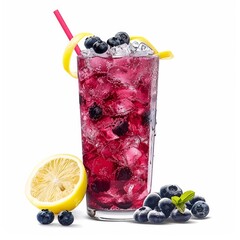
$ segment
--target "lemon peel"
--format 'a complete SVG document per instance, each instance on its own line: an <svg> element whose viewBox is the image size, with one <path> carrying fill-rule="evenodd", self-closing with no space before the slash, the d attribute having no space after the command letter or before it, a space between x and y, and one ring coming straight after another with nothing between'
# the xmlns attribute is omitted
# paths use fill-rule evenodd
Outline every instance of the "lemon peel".
<svg viewBox="0 0 240 240"><path fill-rule="evenodd" d="M140 41L144 43L153 50L155 55L159 56L160 59L169 59L173 58L173 55L171 51L167 51L159 52L158 51L149 40L144 37L140 36L130 36L130 40L133 41L131 40L136 40Z"/></svg>
<svg viewBox="0 0 240 240"><path fill-rule="evenodd" d="M72 55L73 52L78 43L84 38L89 36L93 36L93 34L91 33L86 32L82 32L73 37L70 41L65 49L63 56L63 66L66 72L72 76L73 78L77 78L77 72L74 72L70 70L70 63Z"/></svg>

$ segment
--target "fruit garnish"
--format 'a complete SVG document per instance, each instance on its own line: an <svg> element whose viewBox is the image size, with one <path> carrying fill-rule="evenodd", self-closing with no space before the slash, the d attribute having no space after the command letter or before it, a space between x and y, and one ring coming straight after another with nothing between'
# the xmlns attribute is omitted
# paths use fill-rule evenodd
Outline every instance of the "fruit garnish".
<svg viewBox="0 0 240 240"><path fill-rule="evenodd" d="M121 44L125 44L123 43L129 44L130 40L130 39L129 35L125 32L119 32L114 36L118 39L119 39Z"/></svg>
<svg viewBox="0 0 240 240"><path fill-rule="evenodd" d="M89 36L93 36L93 34L87 32L83 32L78 34L71 39L66 48L63 55L63 66L64 68L72 77L77 78L77 73L70 70L70 63L72 54L75 48L80 41L84 38Z"/></svg>
<svg viewBox="0 0 240 240"><path fill-rule="evenodd" d="M158 50L153 46L151 42L144 37L140 36L131 36L130 38L131 42L132 40L136 41L136 40L144 43L153 50L155 55L158 55L160 59L169 59L173 58L173 55L171 51L158 52Z"/></svg>
<svg viewBox="0 0 240 240"><path fill-rule="evenodd" d="M108 45L111 47L117 46L123 44L129 44L130 40L137 40L144 43L145 44L150 48L153 50L154 54L158 56L161 59L170 59L174 56L173 55L171 51L167 51L159 52L158 51L147 39L141 36L133 36L129 37L127 33L123 32L118 32L114 37L107 39L107 43L103 41L98 37L97 37L92 34L87 32L83 32L78 34L71 39L66 48L63 55L63 66L66 72L70 74L72 77L77 78L77 73L70 70L70 65L72 54L75 48L80 41L84 38L86 38L84 44L87 49L92 48L97 54L101 54L106 52L108 49Z"/></svg>
<svg viewBox="0 0 240 240"><path fill-rule="evenodd" d="M107 40L107 44L111 47L117 46L121 45L120 39L116 38L117 37L114 37L110 38Z"/></svg>
<svg viewBox="0 0 240 240"><path fill-rule="evenodd" d="M101 42L102 41L99 37L95 36L89 36L91 37L87 37L84 42L84 46L88 49L92 48L94 43L98 41Z"/></svg>
<svg viewBox="0 0 240 240"><path fill-rule="evenodd" d="M54 213L58 213L63 210L71 210L78 206L78 205L82 200L86 192L87 184L87 176L84 165L81 160L77 157L72 155L66 154L60 154L49 157L38 164L34 169L28 179L26 186L25 192L28 199L33 205L40 209L48 209Z"/></svg>
<svg viewBox="0 0 240 240"><path fill-rule="evenodd" d="M93 45L93 51L94 49L95 53L100 54L105 53L108 49L108 44L106 42L102 41L96 41Z"/></svg>
<svg viewBox="0 0 240 240"><path fill-rule="evenodd" d="M179 212L184 213L185 211L186 205L185 205L188 201L192 200L195 194L194 191L189 190L189 191L184 192L180 197L178 196L172 196L171 198L172 202L176 207L179 211Z"/></svg>

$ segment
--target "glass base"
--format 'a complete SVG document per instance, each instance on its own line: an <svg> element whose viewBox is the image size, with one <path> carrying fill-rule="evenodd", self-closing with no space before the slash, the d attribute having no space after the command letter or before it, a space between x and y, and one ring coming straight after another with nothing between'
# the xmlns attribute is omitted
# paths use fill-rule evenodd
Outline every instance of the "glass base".
<svg viewBox="0 0 240 240"><path fill-rule="evenodd" d="M133 220L133 216L134 210L111 210L97 210L89 208L87 208L87 212L90 217L97 220L108 221L131 221Z"/></svg>

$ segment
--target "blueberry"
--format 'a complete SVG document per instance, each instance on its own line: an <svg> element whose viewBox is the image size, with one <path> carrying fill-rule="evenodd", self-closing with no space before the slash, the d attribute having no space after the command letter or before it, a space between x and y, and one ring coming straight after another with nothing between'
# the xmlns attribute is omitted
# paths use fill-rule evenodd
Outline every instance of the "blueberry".
<svg viewBox="0 0 240 240"><path fill-rule="evenodd" d="M128 130L128 127L129 125L127 121L122 121L118 124L120 125L118 125L114 128L112 130L113 133L119 136L121 136L125 135Z"/></svg>
<svg viewBox="0 0 240 240"><path fill-rule="evenodd" d="M93 49L96 53L100 54L105 53L108 49L108 44L106 42L102 41L96 41L93 45Z"/></svg>
<svg viewBox="0 0 240 240"><path fill-rule="evenodd" d="M165 214L166 218L168 218L173 210L174 210L175 206L169 198L163 198L159 201L158 205L161 211Z"/></svg>
<svg viewBox="0 0 240 240"><path fill-rule="evenodd" d="M202 201L197 201L197 203L196 201L192 207L191 211L194 216L201 219L204 218L208 215L210 209L209 208L208 204L206 202Z"/></svg>
<svg viewBox="0 0 240 240"><path fill-rule="evenodd" d="M159 212L161 212L161 208L160 210L159 206L157 206L153 209Z"/></svg>
<svg viewBox="0 0 240 240"><path fill-rule="evenodd" d="M166 185L162 187L161 186L160 193L161 198L170 198L170 200L172 196L178 196L180 197L182 193L183 193L181 188L179 186L175 185Z"/></svg>
<svg viewBox="0 0 240 240"><path fill-rule="evenodd" d="M107 41L107 44L111 46L110 47L118 46L121 45L120 39L115 37L111 37L113 38L109 38Z"/></svg>
<svg viewBox="0 0 240 240"><path fill-rule="evenodd" d="M151 208L151 209L155 209L156 206L157 208L159 200L161 199L159 195L156 193L150 193L145 199L143 203L143 206L147 206Z"/></svg>
<svg viewBox="0 0 240 240"><path fill-rule="evenodd" d="M194 203L198 201L202 201L205 202L205 198L204 198L200 196L194 196L194 198L190 200L190 202L193 206L194 204Z"/></svg>
<svg viewBox="0 0 240 240"><path fill-rule="evenodd" d="M95 36L90 36L92 37L87 37L85 40L84 44L87 49L88 49L92 48L94 43L98 41L101 42L101 39L99 37Z"/></svg>
<svg viewBox="0 0 240 240"><path fill-rule="evenodd" d="M101 192L105 192L109 190L110 188L110 181L107 179L97 179L91 184L91 188L94 192L98 193Z"/></svg>
<svg viewBox="0 0 240 240"><path fill-rule="evenodd" d="M176 222L181 222L179 223L186 222L191 218L191 212L187 209L185 209L184 213L182 213L176 209L174 209L171 214L172 219Z"/></svg>
<svg viewBox="0 0 240 240"><path fill-rule="evenodd" d="M194 196L194 198L186 203L186 207L190 210L191 210L193 205L194 205L195 202L200 201L204 201L205 203L205 199L203 197L199 196Z"/></svg>
<svg viewBox="0 0 240 240"><path fill-rule="evenodd" d="M70 212L66 210L62 211L61 211L58 216L58 220L61 225L66 226L71 225L73 223L74 219L72 212Z"/></svg>
<svg viewBox="0 0 240 240"><path fill-rule="evenodd" d="M38 219L39 223L44 224L48 224L52 223L54 219L54 215L53 212L52 212L47 209L42 209L37 215L37 221Z"/></svg>
<svg viewBox="0 0 240 240"><path fill-rule="evenodd" d="M125 44L123 43L129 44L130 40L130 39L129 35L125 32L119 32L114 36L119 39L121 44Z"/></svg>
<svg viewBox="0 0 240 240"><path fill-rule="evenodd" d="M133 215L134 220L141 223L146 222L148 221L148 217L147 217L149 212L152 210L150 207L144 206L140 208L135 211Z"/></svg>
<svg viewBox="0 0 240 240"><path fill-rule="evenodd" d="M89 115L91 119L97 120L102 117L102 110L100 106L98 106L95 102L89 109Z"/></svg>
<svg viewBox="0 0 240 240"><path fill-rule="evenodd" d="M117 170L115 175L115 179L118 180L129 180L132 176L132 172L129 167L123 167L118 169Z"/></svg>
<svg viewBox="0 0 240 240"><path fill-rule="evenodd" d="M191 210L192 206L192 205L189 201L185 203L185 205L187 209Z"/></svg>
<svg viewBox="0 0 240 240"><path fill-rule="evenodd" d="M142 125L149 125L150 119L150 112L145 112L144 114L143 112L142 119Z"/></svg>
<svg viewBox="0 0 240 240"><path fill-rule="evenodd" d="M163 212L154 210L153 210L149 212L147 216L149 222L152 223L156 224L161 223L166 219L166 217Z"/></svg>

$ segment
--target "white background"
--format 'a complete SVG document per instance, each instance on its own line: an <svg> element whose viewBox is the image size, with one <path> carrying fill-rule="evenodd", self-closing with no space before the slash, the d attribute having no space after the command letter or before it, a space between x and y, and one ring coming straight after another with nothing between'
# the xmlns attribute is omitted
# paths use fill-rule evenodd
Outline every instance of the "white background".
<svg viewBox="0 0 240 240"><path fill-rule="evenodd" d="M239 129L239 81L235 74L235 59L237 36L237 10L233 0L172 0L166 1L144 0L132 1L128 0L114 1L81 0L56 1L6 0L1 2L1 42L1 52L3 72L1 76L2 117L1 198L1 234L5 233L8 238L15 234L34 239L45 237L68 238L75 236L80 239L88 238L92 235L99 238L111 239L130 235L137 237L155 236L160 238L199 239L219 236L235 239L238 234L234 228L236 221L234 213L237 207L236 194L238 188L236 178L239 159L235 151L239 146L239 139L236 133ZM81 147L77 81L69 76L62 68L62 54L68 41L53 13L54 9L59 9L74 35L86 30L106 39L119 31L125 31L132 35L144 35L161 51L170 49L176 57L170 61L160 61L157 130L152 191L158 191L163 184L177 184L185 190L195 190L196 194L204 196L209 204L211 209L208 219L200 221L193 220L185 224L141 225L132 223L99 222L87 218L85 200L74 210L75 222L71 227L62 227L56 221L49 226L41 226L36 219L37 209L30 204L24 194L25 183L34 166L45 157L58 153L70 153L81 157Z"/></svg>

